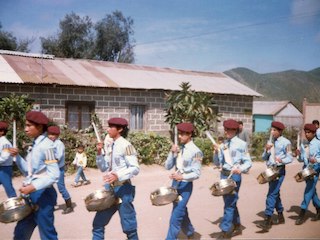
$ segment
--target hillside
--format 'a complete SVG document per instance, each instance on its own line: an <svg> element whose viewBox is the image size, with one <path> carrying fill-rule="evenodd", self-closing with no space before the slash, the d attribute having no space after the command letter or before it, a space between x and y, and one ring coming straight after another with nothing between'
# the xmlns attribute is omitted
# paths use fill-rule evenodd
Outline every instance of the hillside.
<svg viewBox="0 0 320 240"><path fill-rule="evenodd" d="M261 74L258 73L246 68L236 68L223 72L227 75L233 78L243 84L258 92L264 96L256 100L275 100L273 101L282 100L288 100L290 101L301 110L303 100L306 96L308 102L320 102L320 68L317 68L310 71L303 71L291 70L280 72Z"/></svg>

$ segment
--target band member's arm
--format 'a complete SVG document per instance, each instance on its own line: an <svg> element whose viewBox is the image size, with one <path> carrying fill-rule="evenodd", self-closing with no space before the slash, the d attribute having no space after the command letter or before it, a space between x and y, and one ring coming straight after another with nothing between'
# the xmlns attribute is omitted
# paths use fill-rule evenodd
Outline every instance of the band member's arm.
<svg viewBox="0 0 320 240"><path fill-rule="evenodd" d="M134 176L138 175L138 174L140 170L139 163L138 165L137 153L134 147L131 144L126 147L124 157L126 162L127 168L124 168L119 171L116 172L119 181L122 181L127 180L133 177Z"/></svg>
<svg viewBox="0 0 320 240"><path fill-rule="evenodd" d="M10 154L9 150L12 146L8 144L4 145L1 145L0 148L0 164L5 162L11 158L13 157Z"/></svg>
<svg viewBox="0 0 320 240"><path fill-rule="evenodd" d="M223 158L223 153L222 155L223 150L223 146L221 146L218 151L214 151L213 161L213 165L214 164L217 166L221 166L221 165Z"/></svg>
<svg viewBox="0 0 320 240"><path fill-rule="evenodd" d="M61 142L58 144L59 143L55 144L55 156L58 161L58 165L64 158L65 154L65 147L63 143ZM55 140L58 141L60 140Z"/></svg>
<svg viewBox="0 0 320 240"><path fill-rule="evenodd" d="M277 155L276 160L277 163L286 164L291 163L293 160L291 145L291 143L289 142L283 147L282 151L283 155L282 153L279 157Z"/></svg>
<svg viewBox="0 0 320 240"><path fill-rule="evenodd" d="M109 163L111 159L111 152L110 154L102 155L101 150L103 146L102 143L98 143L97 145L97 149L96 164L98 168L99 168L101 172L104 172L108 170L109 168Z"/></svg>
<svg viewBox="0 0 320 240"><path fill-rule="evenodd" d="M23 176L27 176L28 174L28 168L27 161L22 157L18 154L17 156L16 154L16 163L19 169L23 175Z"/></svg>
<svg viewBox="0 0 320 240"><path fill-rule="evenodd" d="M176 145L172 145L171 151L170 151L166 160L165 163L164 167L168 170L172 169L175 166L177 157L177 147Z"/></svg>
<svg viewBox="0 0 320 240"><path fill-rule="evenodd" d="M44 171L40 169L39 173L37 172L33 173L36 175L39 174L40 176L33 179L32 179L31 183L34 187L37 190L46 188L57 182L58 182L60 171L58 164L58 162L55 158L53 148L51 149L47 149L45 153L45 154L39 156L43 159L44 163Z"/></svg>

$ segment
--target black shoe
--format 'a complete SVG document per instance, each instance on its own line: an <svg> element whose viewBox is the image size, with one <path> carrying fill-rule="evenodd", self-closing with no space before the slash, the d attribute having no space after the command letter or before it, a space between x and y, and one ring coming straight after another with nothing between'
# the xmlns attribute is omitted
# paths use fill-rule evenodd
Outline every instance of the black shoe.
<svg viewBox="0 0 320 240"><path fill-rule="evenodd" d="M285 219L283 213L284 212L279 212L278 215L278 219L277 224L284 224L285 223Z"/></svg>
<svg viewBox="0 0 320 240"><path fill-rule="evenodd" d="M242 228L241 224L236 224L235 223L234 228L232 232L232 236L242 235Z"/></svg>
<svg viewBox="0 0 320 240"><path fill-rule="evenodd" d="M305 218L305 210L303 209L301 209L297 220L295 221L295 225L300 225L304 223L306 219Z"/></svg>
<svg viewBox="0 0 320 240"><path fill-rule="evenodd" d="M271 216L266 216L266 217L262 223L257 224L257 228L258 227L262 229L267 232L268 232L272 225L272 221Z"/></svg>
<svg viewBox="0 0 320 240"><path fill-rule="evenodd" d="M62 213L63 214L68 214L74 211L73 208L68 207L65 209L64 210Z"/></svg>
<svg viewBox="0 0 320 240"><path fill-rule="evenodd" d="M316 221L320 220L320 208L317 209L317 215L316 213L315 217L312 218L311 221Z"/></svg>
<svg viewBox="0 0 320 240"><path fill-rule="evenodd" d="M222 231L216 239L220 240L227 239L231 239L232 235L231 233L226 232Z"/></svg>

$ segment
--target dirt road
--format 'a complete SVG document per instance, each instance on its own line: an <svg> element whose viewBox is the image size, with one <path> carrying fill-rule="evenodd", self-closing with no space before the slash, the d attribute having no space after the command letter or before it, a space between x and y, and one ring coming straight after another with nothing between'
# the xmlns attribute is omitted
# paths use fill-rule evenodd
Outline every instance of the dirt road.
<svg viewBox="0 0 320 240"><path fill-rule="evenodd" d="M267 184L259 185L256 178L265 168L264 163L255 163L248 174L244 174L238 203L242 224L244 228L242 235L234 237L234 239L275 239L284 238L307 239L320 239L320 222L313 222L309 219L316 212L311 203L307 213L308 219L303 225L297 226L294 223L298 213L300 204L302 200L305 183L296 183L293 177L301 168L301 164L296 162L287 166L287 174L281 190L282 201L285 208L285 214L286 223L282 225L274 225L268 233L261 233L260 229L256 227L256 223L263 220L262 216L265 206L265 198L268 188ZM142 164L140 174L132 181L136 187L135 205L138 221L138 230L140 239L154 240L165 239L167 232L172 206L168 205L159 207L153 206L149 198L151 192L167 183L169 172L159 165L146 166ZM85 207L83 199L93 191L102 187L102 175L97 169L86 169L85 174L91 181L90 185L74 188L70 187L75 175L66 176L66 183L75 206L75 212L67 215L61 215L64 202L60 194L58 196L58 208L55 212L55 225L60 239L91 239L91 227L95 212L88 212ZM215 238L220 230L218 226L223 214L223 197L213 197L208 188L219 179L219 172L211 167L203 167L201 178L194 182L193 194L188 205L189 215L197 233L196 239L210 239ZM117 213L106 228L106 239L127 239L121 229L119 217ZM12 239L15 223L6 224L0 223L0 239ZM21 184L22 178L14 178L14 185L17 190ZM6 197L2 186L0 186L0 202L4 201ZM40 239L37 229L33 235L32 239ZM316 187L320 195L320 182Z"/></svg>

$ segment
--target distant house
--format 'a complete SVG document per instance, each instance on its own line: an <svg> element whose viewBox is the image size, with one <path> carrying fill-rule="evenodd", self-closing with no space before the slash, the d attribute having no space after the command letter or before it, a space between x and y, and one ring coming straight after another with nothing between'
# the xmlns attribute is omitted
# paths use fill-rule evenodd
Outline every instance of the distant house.
<svg viewBox="0 0 320 240"><path fill-rule="evenodd" d="M271 125L271 121L279 121L284 123L286 127L293 127L300 128L303 123L303 116L301 112L289 101L253 101L253 122L254 132L265 132L269 130Z"/></svg>
<svg viewBox="0 0 320 240"><path fill-rule="evenodd" d="M303 117L304 115L303 123L312 123L313 120L318 120L320 123L320 102L314 103L309 103L306 98L305 98L303 102Z"/></svg>
<svg viewBox="0 0 320 240"><path fill-rule="evenodd" d="M252 106L253 98L261 96L260 94L222 73L188 71L166 68L151 67L94 60L68 59L56 58L52 55L32 54L0 50L0 98L12 93L21 94L28 94L30 99L34 101L34 107L44 112L51 119L61 125L67 124L70 128L81 129L89 127L91 113L96 113L105 128L110 117L123 117L129 120L130 130L161 132L168 132L169 126L165 121L165 109L166 105L165 94L171 91L179 91L181 83L189 82L193 91L211 93L219 107L219 112L223 114L222 119L233 118L243 121L248 129L252 130ZM221 122L218 128L222 129Z"/></svg>

